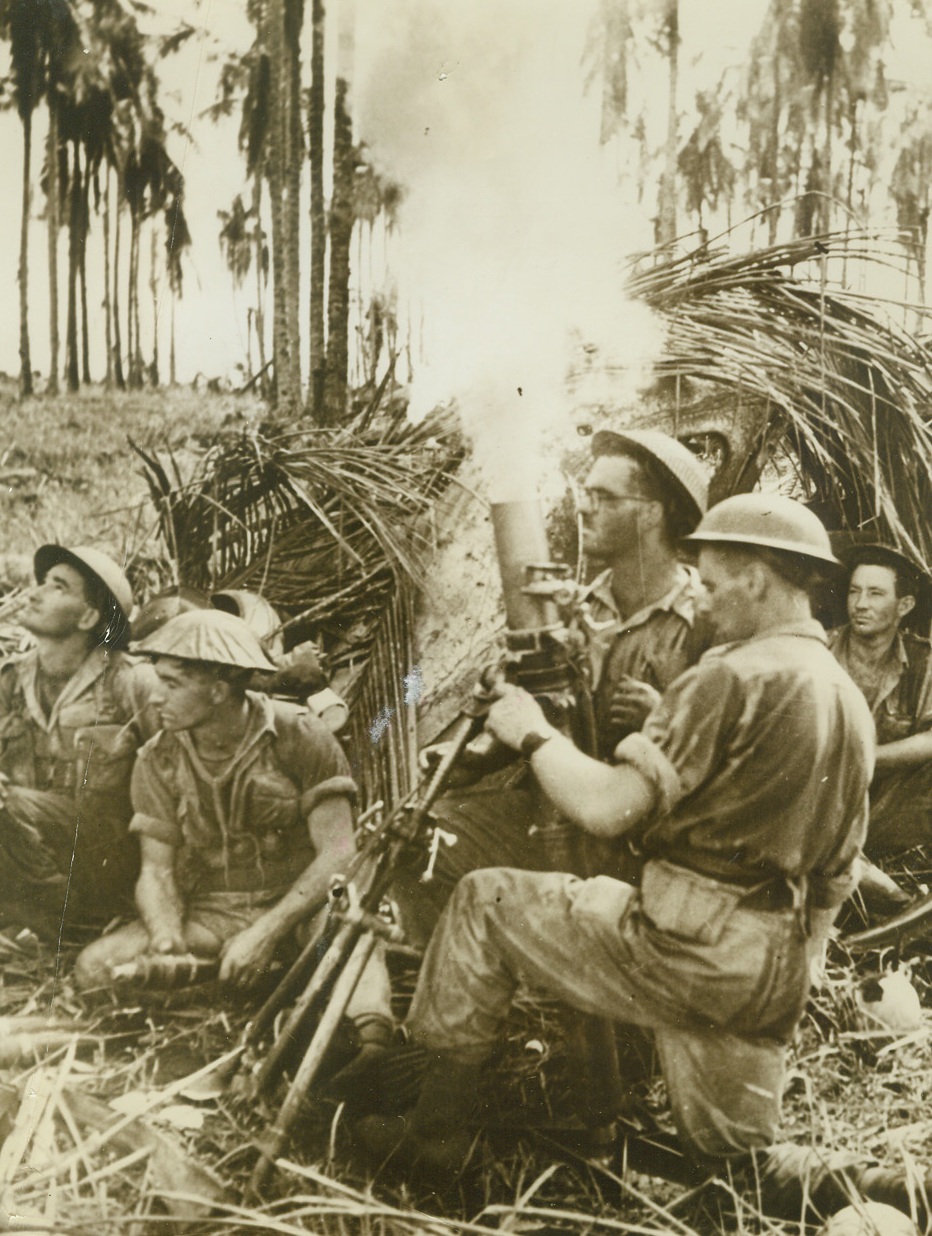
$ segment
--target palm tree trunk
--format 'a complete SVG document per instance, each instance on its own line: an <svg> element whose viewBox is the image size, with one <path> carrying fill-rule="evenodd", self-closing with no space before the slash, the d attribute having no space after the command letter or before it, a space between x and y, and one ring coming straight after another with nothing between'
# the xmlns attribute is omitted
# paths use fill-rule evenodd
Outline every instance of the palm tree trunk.
<svg viewBox="0 0 932 1236"><path fill-rule="evenodd" d="M78 353L77 300L77 283L79 263L78 242L80 203L80 168L79 149L77 143L72 143L71 181L69 190L68 294L66 341L66 384L69 391L76 392L80 387Z"/></svg>
<svg viewBox="0 0 932 1236"><path fill-rule="evenodd" d="M89 193L90 171L85 160L85 166L82 182L80 201L79 230L79 246L78 250L81 315L82 361L82 380L86 386L91 382L89 362L89 332L86 275L86 256L89 225Z"/></svg>
<svg viewBox="0 0 932 1236"><path fill-rule="evenodd" d="M349 89L354 53L354 14L352 0L347 0L341 12L334 108L333 181L330 215L330 264L328 298L328 331L325 388L325 419L327 424L338 424L345 418L347 409L349 321L349 293L351 242L354 221L353 183L355 172L352 120L349 108Z"/></svg>
<svg viewBox="0 0 932 1236"><path fill-rule="evenodd" d="M110 283L111 276L110 259L110 168L107 164L104 179L103 238L104 280L103 302L105 323L105 349L106 353L105 376L105 389L110 390L113 386L113 331Z"/></svg>
<svg viewBox="0 0 932 1236"><path fill-rule="evenodd" d="M829 233L832 225L832 203L831 198L833 185L832 166L832 112L834 93L834 75L831 71L826 77L824 84L824 97L825 119L823 151L823 159L822 206L820 211L821 229L824 233Z"/></svg>
<svg viewBox="0 0 932 1236"><path fill-rule="evenodd" d="M326 250L327 243L324 189L324 131L325 109L324 57L325 53L325 13L323 0L313 0L312 17L312 47L309 127L311 252L310 257L310 334L309 338L310 370L307 411L318 422L323 415L326 367L325 306Z"/></svg>
<svg viewBox="0 0 932 1236"><path fill-rule="evenodd" d="M256 248L255 259L256 281L257 279L255 323L259 361L259 372L264 375L266 368L265 333L265 300L266 256L265 235L262 224L262 173L257 169L254 179L253 208L255 216L255 242ZM265 382L264 376L261 380L264 390Z"/></svg>
<svg viewBox="0 0 932 1236"><path fill-rule="evenodd" d="M152 357L149 376L152 387L158 387L160 383L159 361L158 324L158 284L157 273L158 253L157 232L156 223L153 218L151 225L150 240L150 278L149 285L152 305L153 325L153 334Z"/></svg>
<svg viewBox="0 0 932 1236"><path fill-rule="evenodd" d="M32 117L30 113L23 117L23 146L21 224L18 273L20 320L19 348L20 354L20 393L23 398L33 395L33 384L28 317L28 243L31 200L31 167Z"/></svg>
<svg viewBox="0 0 932 1236"><path fill-rule="evenodd" d="M171 286L170 328L169 381L171 387L175 387L177 383L176 352L175 323L176 299L176 292L174 286Z"/></svg>
<svg viewBox="0 0 932 1236"><path fill-rule="evenodd" d="M299 394L292 385L293 367L291 352L294 344L289 332L287 212L285 206L288 141L286 72L284 66L284 0L270 0L268 12L270 75L270 112L268 166L272 220L273 292L274 298L274 347L276 398L279 415L290 418L296 408Z"/></svg>
<svg viewBox="0 0 932 1236"><path fill-rule="evenodd" d="M781 194L778 187L780 183L780 120L782 104L781 58L775 53L773 57L773 87L774 91L770 142L771 146L770 173L770 208L768 212L768 239L771 246L776 243L780 216L780 200Z"/></svg>
<svg viewBox="0 0 932 1236"><path fill-rule="evenodd" d="M300 39L304 0L285 0L284 49L285 53L284 78L286 106L285 113L285 137L287 156L285 176L286 184L286 204L285 217L288 269L287 304L289 334L291 341L291 384L295 394L295 412L299 409L302 389L300 303L300 253L301 191L303 164L303 145L300 109L301 83Z"/></svg>
<svg viewBox="0 0 932 1236"><path fill-rule="evenodd" d="M678 0L668 0L665 21L667 40L668 72L668 103L664 166L658 197L658 216L657 239L659 245L670 245L675 241L677 234L676 192L678 144L678 54L679 44L678 21Z"/></svg>
<svg viewBox="0 0 932 1236"><path fill-rule="evenodd" d="M117 388L123 390L127 387L122 362L122 346L120 320L120 254L121 224L124 196L124 183L122 174L118 169L117 182L116 209L114 223L113 289L112 302L113 344L113 358L114 376Z"/></svg>
<svg viewBox="0 0 932 1236"><path fill-rule="evenodd" d="M47 231L48 251L50 360L46 390L49 395L59 394L59 379L58 370L60 345L59 324L58 243L60 225L59 200L59 135L58 110L54 95L50 93L48 102L49 122L47 141L48 186L47 193Z"/></svg>
<svg viewBox="0 0 932 1236"><path fill-rule="evenodd" d="M130 273L128 310L130 325L130 388L139 389L142 384L142 357L140 331L139 291L139 264L141 229L141 219L135 213L132 218L130 253Z"/></svg>

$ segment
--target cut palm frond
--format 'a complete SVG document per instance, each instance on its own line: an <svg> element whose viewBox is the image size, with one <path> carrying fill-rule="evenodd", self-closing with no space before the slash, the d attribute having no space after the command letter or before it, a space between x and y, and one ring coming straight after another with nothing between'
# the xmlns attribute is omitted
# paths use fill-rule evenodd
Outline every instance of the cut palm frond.
<svg viewBox="0 0 932 1236"><path fill-rule="evenodd" d="M422 517L448 482L462 455L453 415L437 413L414 426L401 405L368 422L361 430L261 433L253 430L219 438L206 452L191 480L172 482L162 462L138 450L159 516L163 540L175 562L178 582L210 592L233 588L258 592L278 610L291 643L313 637L323 649L352 710L362 785L378 796L386 785L404 792L408 785L413 755L403 684L414 664L411 611L427 548ZM379 683L367 690L368 674L375 668Z"/></svg>
<svg viewBox="0 0 932 1236"><path fill-rule="evenodd" d="M643 259L631 270L628 291L663 316L667 348L656 366L657 378L708 383L766 404L765 430L753 447L759 458L736 461L728 474L752 484L767 446L781 439L794 451L810 497L836 528L854 531L864 528L893 543L924 566L932 567L932 349L893 320L892 310L917 312L917 308L850 291L829 276L863 274L866 268L897 267L895 252L872 236L845 233L808 238L737 256L719 247L649 264Z"/></svg>

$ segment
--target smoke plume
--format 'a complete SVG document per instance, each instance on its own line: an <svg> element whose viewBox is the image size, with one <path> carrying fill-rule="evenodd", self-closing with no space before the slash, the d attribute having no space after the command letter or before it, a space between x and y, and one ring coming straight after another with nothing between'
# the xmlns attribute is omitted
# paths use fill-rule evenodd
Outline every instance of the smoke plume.
<svg viewBox="0 0 932 1236"><path fill-rule="evenodd" d="M622 260L647 242L643 219L624 204L613 152L599 147L599 84L586 94L584 48L592 33L593 2L585 0L357 0L356 126L377 166L404 187L400 234L401 294L423 314L424 352L412 391L412 415L445 401L456 400L495 501L530 496L539 481L541 444L553 427L570 423L567 375L582 348L595 346L628 376L611 396L630 399L657 347L656 329L644 309L624 300Z"/></svg>

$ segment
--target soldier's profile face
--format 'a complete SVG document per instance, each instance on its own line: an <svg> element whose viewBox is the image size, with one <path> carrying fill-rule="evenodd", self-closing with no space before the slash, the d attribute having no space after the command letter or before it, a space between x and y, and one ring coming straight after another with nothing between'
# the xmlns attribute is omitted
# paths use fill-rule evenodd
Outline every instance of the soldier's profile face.
<svg viewBox="0 0 932 1236"><path fill-rule="evenodd" d="M179 659L162 656L154 665L157 684L149 700L158 713L161 727L166 730L175 732L195 728L211 718L216 704L213 680L202 671Z"/></svg>
<svg viewBox="0 0 932 1236"><path fill-rule="evenodd" d="M626 456L605 456L596 458L584 482L580 508L583 519L583 551L594 561L609 561L638 536L645 509L656 502L648 494L645 477L638 462Z"/></svg>
<svg viewBox="0 0 932 1236"><path fill-rule="evenodd" d="M713 629L716 639L723 643L749 638L754 632L754 624L751 612L746 564L739 558L711 547L703 547L699 552L698 565L702 589L697 608Z"/></svg>
<svg viewBox="0 0 932 1236"><path fill-rule="evenodd" d="M849 585L847 603L849 621L854 631L864 637L893 633L914 602L912 598L897 596L895 571L890 567L874 564L861 564L854 569Z"/></svg>
<svg viewBox="0 0 932 1236"><path fill-rule="evenodd" d="M31 591L26 605L19 618L22 625L34 635L61 639L82 629L90 630L100 618L98 611L90 606L86 595L84 579L79 571L63 562L52 566Z"/></svg>

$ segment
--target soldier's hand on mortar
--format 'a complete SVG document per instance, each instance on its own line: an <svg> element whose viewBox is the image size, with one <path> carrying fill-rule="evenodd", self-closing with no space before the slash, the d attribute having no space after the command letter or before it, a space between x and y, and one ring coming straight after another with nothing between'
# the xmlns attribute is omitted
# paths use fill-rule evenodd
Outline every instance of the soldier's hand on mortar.
<svg viewBox="0 0 932 1236"><path fill-rule="evenodd" d="M257 922L229 939L222 950L219 977L221 982L235 983L240 986L249 986L258 980L271 964L277 943Z"/></svg>
<svg viewBox="0 0 932 1236"><path fill-rule="evenodd" d="M503 683L497 689L498 698L490 707L485 725L487 730L501 742L516 750L520 750L523 739L531 732L545 734L552 731L540 706L531 694L519 687Z"/></svg>
<svg viewBox="0 0 932 1236"><path fill-rule="evenodd" d="M610 721L614 727L632 732L640 730L646 718L660 699L662 694L647 683L628 676L622 676L618 681L610 703Z"/></svg>

